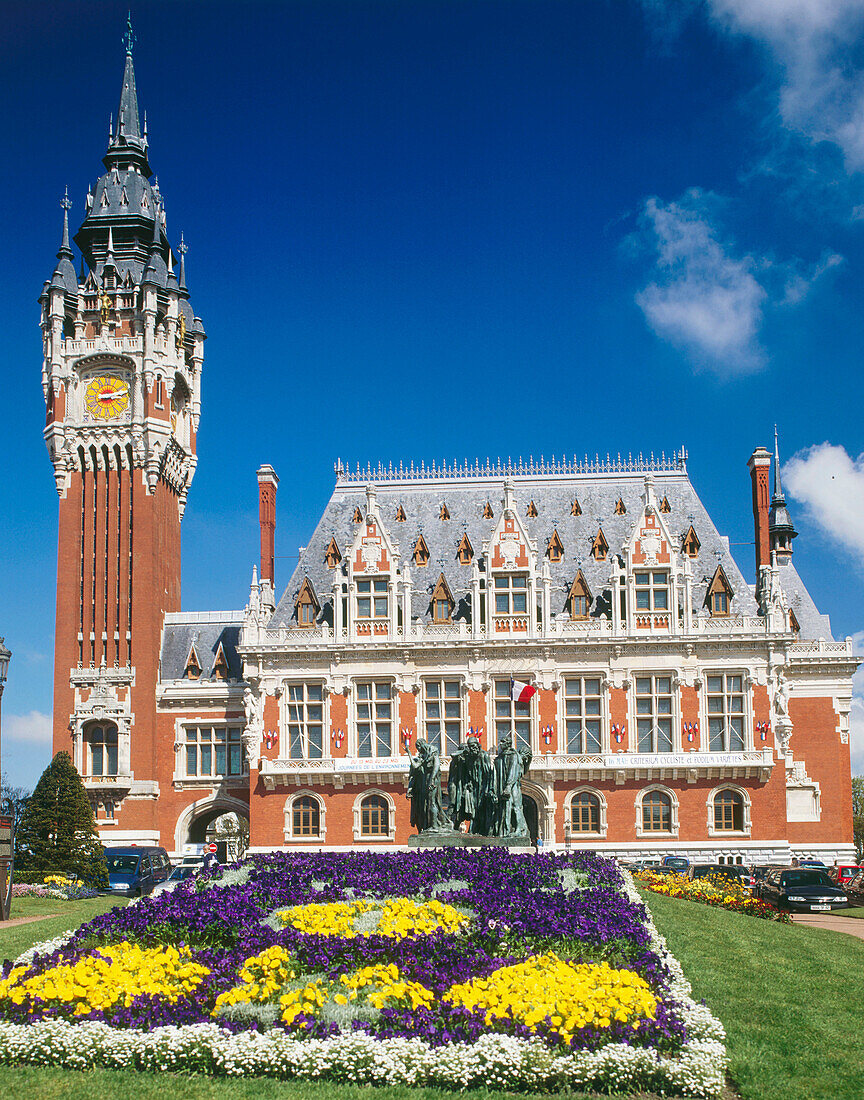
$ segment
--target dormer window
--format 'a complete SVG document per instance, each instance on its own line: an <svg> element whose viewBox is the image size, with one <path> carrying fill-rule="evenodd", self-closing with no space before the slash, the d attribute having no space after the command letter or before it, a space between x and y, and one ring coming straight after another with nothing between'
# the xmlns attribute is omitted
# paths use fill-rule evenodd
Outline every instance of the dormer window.
<svg viewBox="0 0 864 1100"><path fill-rule="evenodd" d="M196 651L194 643L191 644L184 668L183 678L193 680L198 680L202 674L202 667Z"/></svg>
<svg viewBox="0 0 864 1100"><path fill-rule="evenodd" d="M229 678L229 667L221 641L217 649L210 679L224 681Z"/></svg>
<svg viewBox="0 0 864 1100"><path fill-rule="evenodd" d="M604 534L601 525L593 541L591 549L591 555L595 561L604 561L609 550L609 546Z"/></svg>
<svg viewBox="0 0 864 1100"><path fill-rule="evenodd" d="M659 506L659 511L663 514L667 514L671 513L671 506L666 496L665 495Z"/></svg>
<svg viewBox="0 0 864 1100"><path fill-rule="evenodd" d="M440 508L439 515L439 520L445 521L450 519L450 515L449 510L446 503L442 503Z"/></svg>
<svg viewBox="0 0 864 1100"><path fill-rule="evenodd" d="M406 515L403 507L401 503L398 506L395 516L395 520L400 523L406 521Z"/></svg>
<svg viewBox="0 0 864 1100"><path fill-rule="evenodd" d="M556 529L554 529L552 535L548 541L546 553L550 561L556 563L562 561L564 556L564 546Z"/></svg>
<svg viewBox="0 0 864 1100"><path fill-rule="evenodd" d="M386 578L376 578L374 579L361 579L357 581L357 619L386 619L388 615L388 582Z"/></svg>
<svg viewBox="0 0 864 1100"><path fill-rule="evenodd" d="M430 558L430 553L422 532L416 540L413 552L413 559L416 565L420 567L426 566Z"/></svg>
<svg viewBox="0 0 864 1100"><path fill-rule="evenodd" d="M636 611L642 611L669 610L669 574L665 572L637 572L635 576L636 598Z"/></svg>
<svg viewBox="0 0 864 1100"><path fill-rule="evenodd" d="M694 527L691 525L682 542L682 549L685 554L692 559L695 559L698 555L701 544L696 534Z"/></svg>
<svg viewBox="0 0 864 1100"><path fill-rule="evenodd" d="M431 597L432 619L433 623L441 625L452 625L452 614L455 603L443 573L439 577Z"/></svg>
<svg viewBox="0 0 864 1100"><path fill-rule="evenodd" d="M488 519L494 518L494 513L489 500L485 504L483 511L483 518Z"/></svg>
<svg viewBox="0 0 864 1100"><path fill-rule="evenodd" d="M312 585L308 577L304 577L297 599L295 607L298 626L305 628L314 626L316 617L321 609Z"/></svg>
<svg viewBox="0 0 864 1100"><path fill-rule="evenodd" d="M582 511L581 507L577 498L574 498L571 507L571 516L578 516L582 515Z"/></svg>
<svg viewBox="0 0 864 1100"><path fill-rule="evenodd" d="M473 559L474 553L472 545L468 537L466 531L463 535L458 547L456 556L460 563L464 565L470 564Z"/></svg>
<svg viewBox="0 0 864 1100"><path fill-rule="evenodd" d="M499 615L523 615L527 613L527 575L513 575L495 576L494 581L495 613Z"/></svg>
<svg viewBox="0 0 864 1100"><path fill-rule="evenodd" d="M538 514L537 508L533 500L531 500L526 510L526 515L530 518L536 518Z"/></svg>
<svg viewBox="0 0 864 1100"><path fill-rule="evenodd" d="M581 570L579 570L569 591L568 598L571 620L587 620L592 596Z"/></svg>
<svg viewBox="0 0 864 1100"><path fill-rule="evenodd" d="M615 505L614 512L617 515L622 515L626 514L627 509L621 497L619 497Z"/></svg>
<svg viewBox="0 0 864 1100"><path fill-rule="evenodd" d="M727 617L730 613L730 607L734 592L721 565L719 565L708 587L705 603L709 610L711 617Z"/></svg>
<svg viewBox="0 0 864 1100"><path fill-rule="evenodd" d="M335 569L342 559L341 553L334 537L332 537L324 556L328 569Z"/></svg>
<svg viewBox="0 0 864 1100"><path fill-rule="evenodd" d="M362 523L363 519L362 513L359 507L355 507L353 515L353 521L356 525Z"/></svg>

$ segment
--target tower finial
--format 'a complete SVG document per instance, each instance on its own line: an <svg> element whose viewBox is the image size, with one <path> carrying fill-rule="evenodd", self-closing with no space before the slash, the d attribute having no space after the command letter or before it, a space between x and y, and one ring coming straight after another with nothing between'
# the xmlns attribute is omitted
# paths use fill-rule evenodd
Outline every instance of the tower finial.
<svg viewBox="0 0 864 1100"><path fill-rule="evenodd" d="M66 187L64 196L60 204L64 211L63 220L63 229L61 245L60 249L57 254L58 259L65 257L72 259L73 253L70 245L68 219L68 211L72 207L72 203L68 196L68 187Z"/></svg>
<svg viewBox="0 0 864 1100"><path fill-rule="evenodd" d="M125 46L127 56L131 57L134 45L137 40L132 30L131 11L127 11L127 21L126 30L122 38Z"/></svg>
<svg viewBox="0 0 864 1100"><path fill-rule="evenodd" d="M778 431L776 423L774 429L775 442L774 457L774 490L773 499L778 500L785 500L782 488L780 477L779 445L778 440Z"/></svg>
<svg viewBox="0 0 864 1100"><path fill-rule="evenodd" d="M185 257L188 247L185 243L183 232L181 230L181 241L178 247L178 251L180 255L179 286L181 290L186 290Z"/></svg>

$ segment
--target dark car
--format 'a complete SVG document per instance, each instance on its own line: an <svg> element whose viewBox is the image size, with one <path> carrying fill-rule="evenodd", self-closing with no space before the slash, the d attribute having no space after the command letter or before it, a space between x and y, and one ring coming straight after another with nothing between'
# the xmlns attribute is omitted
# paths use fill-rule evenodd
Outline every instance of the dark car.
<svg viewBox="0 0 864 1100"><path fill-rule="evenodd" d="M722 877L740 882L742 886L749 889L752 885L752 878L748 869L744 865L722 864L693 864L688 871L688 877L691 881L696 879Z"/></svg>
<svg viewBox="0 0 864 1100"><path fill-rule="evenodd" d="M668 869L674 873L683 873L687 871L690 865L689 859L678 856L665 856L662 862L663 869Z"/></svg>
<svg viewBox="0 0 864 1100"><path fill-rule="evenodd" d="M772 871L778 869L777 864L758 864L750 867L750 873L752 883L755 889L761 881Z"/></svg>
<svg viewBox="0 0 864 1100"><path fill-rule="evenodd" d="M849 907L846 891L834 885L826 872L817 868L797 867L772 870L759 884L758 895L764 901L783 911L798 912L829 911Z"/></svg>
<svg viewBox="0 0 864 1100"><path fill-rule="evenodd" d="M201 868L200 863L194 864L184 862L171 870L169 877L162 882L156 885L153 889L153 894L158 894L172 889L177 885L195 876Z"/></svg>
<svg viewBox="0 0 864 1100"><path fill-rule="evenodd" d="M108 870L109 885L108 892L127 897L138 897L149 895L155 886L167 879L171 871L171 866L166 849L159 847L113 847L104 849Z"/></svg>

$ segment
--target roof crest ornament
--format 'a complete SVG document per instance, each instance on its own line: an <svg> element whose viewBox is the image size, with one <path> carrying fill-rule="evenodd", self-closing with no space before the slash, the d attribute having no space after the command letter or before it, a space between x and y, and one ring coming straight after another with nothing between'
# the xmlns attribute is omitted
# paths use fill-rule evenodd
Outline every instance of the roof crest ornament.
<svg viewBox="0 0 864 1100"><path fill-rule="evenodd" d="M127 11L127 22L126 29L121 39L124 43L127 56L132 56L134 44L138 41L132 30L131 11Z"/></svg>
<svg viewBox="0 0 864 1100"><path fill-rule="evenodd" d="M407 466L401 460L396 467L391 461L386 468L380 461L375 467L369 462L363 468L358 461L355 470L351 470L338 459L334 465L338 483L395 482L450 479L588 475L593 474L671 473L686 472L687 450L683 446L668 456L663 450L657 458L653 451L647 460L641 452L635 457L630 452L625 459L619 453L614 458L608 454L602 460L598 453L590 460L587 455L581 460L576 457L546 460L541 454L540 460L508 457L506 461L500 459L482 461L478 459L438 463L434 459L428 466L423 459L416 467L412 459Z"/></svg>

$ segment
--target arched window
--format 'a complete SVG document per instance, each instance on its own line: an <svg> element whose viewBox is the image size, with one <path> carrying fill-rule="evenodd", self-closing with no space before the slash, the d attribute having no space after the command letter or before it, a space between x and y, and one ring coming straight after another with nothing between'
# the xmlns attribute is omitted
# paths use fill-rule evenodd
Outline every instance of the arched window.
<svg viewBox="0 0 864 1100"><path fill-rule="evenodd" d="M112 724L91 726L86 732L85 739L87 746L87 772L90 776L99 777L112 777L118 775L118 739L117 728Z"/></svg>
<svg viewBox="0 0 864 1100"><path fill-rule="evenodd" d="M292 807L292 837L318 837L320 833L320 803L316 797L309 795L303 795L294 799Z"/></svg>
<svg viewBox="0 0 864 1100"><path fill-rule="evenodd" d="M570 806L570 816L571 832L600 834L600 800L597 795L587 791L580 791L573 796Z"/></svg>
<svg viewBox="0 0 864 1100"><path fill-rule="evenodd" d="M739 792L729 789L723 789L716 794L713 801L714 827L715 831L723 831L740 832L744 831L744 799Z"/></svg>
<svg viewBox="0 0 864 1100"><path fill-rule="evenodd" d="M642 832L672 832L672 801L670 796L661 791L654 790L646 793L642 800Z"/></svg>
<svg viewBox="0 0 864 1100"><path fill-rule="evenodd" d="M362 800L360 809L361 823L361 836L389 836L389 806L387 800L379 795L369 795Z"/></svg>

